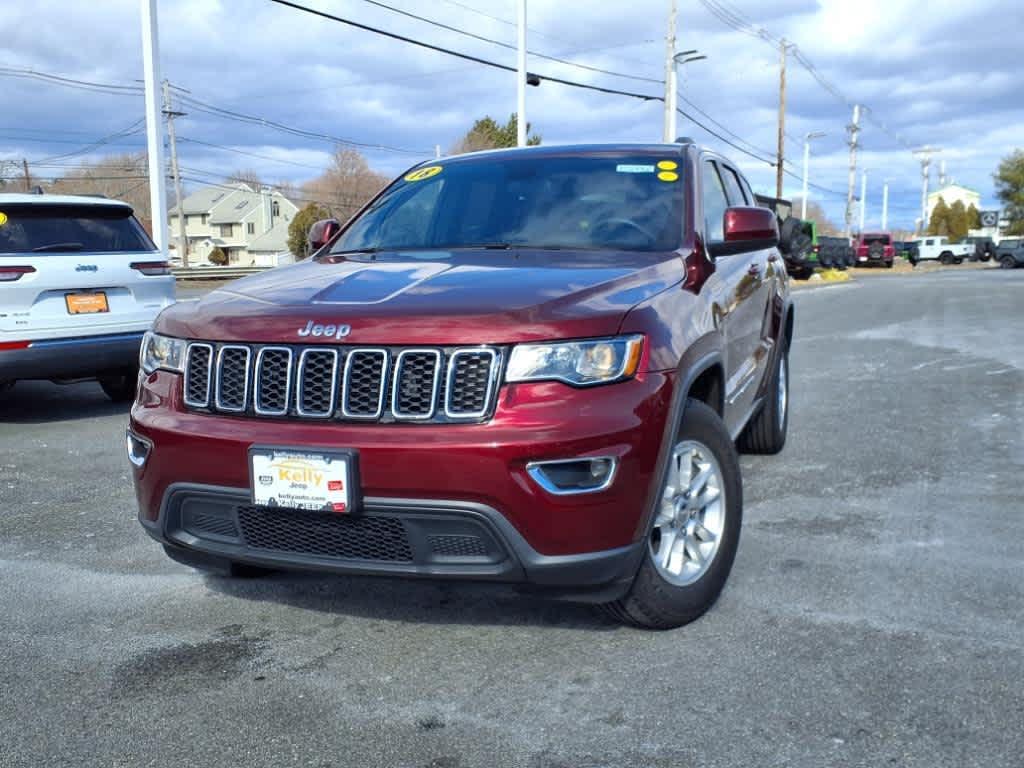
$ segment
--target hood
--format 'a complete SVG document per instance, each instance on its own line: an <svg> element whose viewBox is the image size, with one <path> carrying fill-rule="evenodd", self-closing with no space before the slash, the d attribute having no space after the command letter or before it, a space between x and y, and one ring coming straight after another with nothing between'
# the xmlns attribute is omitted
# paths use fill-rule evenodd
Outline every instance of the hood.
<svg viewBox="0 0 1024 768"><path fill-rule="evenodd" d="M610 335L616 333L628 309L683 279L683 266L678 254L645 254L608 252L530 251L525 250L388 253L326 261L302 262L231 283L196 302L183 302L162 313L155 327L160 332L180 337L224 341L338 343L338 339L315 338L298 333L315 325L351 327L345 344L477 344Z"/></svg>

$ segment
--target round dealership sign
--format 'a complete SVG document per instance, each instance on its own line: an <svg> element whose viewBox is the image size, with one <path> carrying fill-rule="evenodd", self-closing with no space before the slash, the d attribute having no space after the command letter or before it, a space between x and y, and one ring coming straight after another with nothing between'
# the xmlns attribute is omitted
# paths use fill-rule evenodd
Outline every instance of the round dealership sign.
<svg viewBox="0 0 1024 768"><path fill-rule="evenodd" d="M998 225L998 211L983 211L980 216L981 225L984 227L994 227Z"/></svg>

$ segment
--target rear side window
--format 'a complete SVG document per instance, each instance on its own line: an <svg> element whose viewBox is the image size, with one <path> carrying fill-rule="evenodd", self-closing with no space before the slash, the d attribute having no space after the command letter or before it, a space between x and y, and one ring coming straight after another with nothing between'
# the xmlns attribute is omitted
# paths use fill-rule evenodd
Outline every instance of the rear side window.
<svg viewBox="0 0 1024 768"><path fill-rule="evenodd" d="M732 168L719 164L719 169L727 191L729 201L732 206L744 206L750 204L744 193L738 175Z"/></svg>
<svg viewBox="0 0 1024 768"><path fill-rule="evenodd" d="M155 246L127 207L115 206L20 204L5 206L0 205L0 254L62 252L134 252L155 250Z"/></svg>
<svg viewBox="0 0 1024 768"><path fill-rule="evenodd" d="M702 175L703 201L705 233L709 243L722 242L724 238L724 217L728 204L727 197L717 170L713 162L704 160Z"/></svg>

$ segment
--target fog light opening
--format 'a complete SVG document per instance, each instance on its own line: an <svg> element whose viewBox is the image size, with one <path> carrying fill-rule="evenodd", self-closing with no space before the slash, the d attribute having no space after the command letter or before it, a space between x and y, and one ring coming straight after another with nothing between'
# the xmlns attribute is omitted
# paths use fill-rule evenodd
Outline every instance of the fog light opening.
<svg viewBox="0 0 1024 768"><path fill-rule="evenodd" d="M133 466L140 468L144 466L152 450L152 443L145 439L127 430L126 435L126 444L128 457Z"/></svg>
<svg viewBox="0 0 1024 768"><path fill-rule="evenodd" d="M588 458L533 462L527 465L527 473L543 490L555 495L569 495L599 492L608 488L613 481L618 461L616 457L595 457Z"/></svg>

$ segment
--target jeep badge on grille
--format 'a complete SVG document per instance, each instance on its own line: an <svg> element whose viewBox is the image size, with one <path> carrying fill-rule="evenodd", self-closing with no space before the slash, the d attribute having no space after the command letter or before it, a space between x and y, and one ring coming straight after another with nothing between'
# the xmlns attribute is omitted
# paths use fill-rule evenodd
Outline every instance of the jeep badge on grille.
<svg viewBox="0 0 1024 768"><path fill-rule="evenodd" d="M310 319L305 327L297 330L298 337L323 337L340 339L348 336L351 331L351 326L346 324L316 324Z"/></svg>

